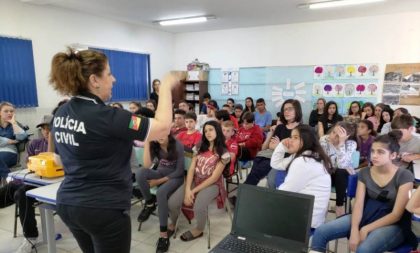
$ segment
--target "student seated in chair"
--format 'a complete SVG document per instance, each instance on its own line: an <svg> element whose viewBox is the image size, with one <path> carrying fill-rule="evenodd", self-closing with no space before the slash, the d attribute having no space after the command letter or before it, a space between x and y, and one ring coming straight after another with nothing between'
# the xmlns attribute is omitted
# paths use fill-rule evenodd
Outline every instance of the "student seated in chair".
<svg viewBox="0 0 420 253"><path fill-rule="evenodd" d="M185 114L185 123L187 130L182 132L177 135L177 139L184 145L184 150L188 152L192 152L193 147L197 145L201 139L201 133L196 129L197 115L193 112L189 112Z"/></svg>
<svg viewBox="0 0 420 253"><path fill-rule="evenodd" d="M326 252L326 247L328 242L339 238L348 237L350 250L357 253L386 252L404 243L410 244L413 248L417 248L417 240L411 230L411 214L405 210L408 200L410 191L412 190L414 177L412 173L405 169L398 168L393 162L397 157L399 150L399 140L402 136L400 132L395 130L387 134L376 137L372 145L371 158L372 166L362 169L358 174L358 180L355 200L354 204L353 213L340 217L317 228L313 236L311 245L312 251L319 252Z"/></svg>
<svg viewBox="0 0 420 253"><path fill-rule="evenodd" d="M411 162L415 160L420 159L420 137L413 135L414 127L414 121L413 117L409 114L403 114L396 117L392 120L391 127L394 130L400 130L402 133L402 137L399 143L400 147L400 151L399 156L397 160L398 161L397 165L401 168L407 168Z"/></svg>
<svg viewBox="0 0 420 253"><path fill-rule="evenodd" d="M221 122L223 134L225 138L225 142L228 150L230 154L230 159L231 157L229 171L228 175L225 175L227 178L231 176L234 172L235 163L238 152L238 144L235 137L235 126L233 122L229 120Z"/></svg>
<svg viewBox="0 0 420 253"><path fill-rule="evenodd" d="M176 109L174 112L174 118L173 125L171 129L171 134L176 137L179 134L183 132L187 131L187 130L185 122L185 118L186 112L180 109Z"/></svg>
<svg viewBox="0 0 420 253"><path fill-rule="evenodd" d="M322 148L312 128L308 125L299 125L292 130L291 137L283 140L275 149L271 159L271 168L276 169L285 170L287 174L283 183L277 188L281 190L301 193L315 196L311 227L316 228L324 223L328 207L331 190L331 180L332 166L329 158ZM286 152L291 154L288 158L283 158Z"/></svg>
<svg viewBox="0 0 420 253"><path fill-rule="evenodd" d="M259 98L256 102L256 110L254 114L255 118L255 124L259 126L263 132L268 132L270 129L272 121L272 116L271 114L266 108L265 100L263 98Z"/></svg>
<svg viewBox="0 0 420 253"><path fill-rule="evenodd" d="M144 165L136 175L136 181L145 200L145 205L138 217L138 222L145 222L156 208L156 200L159 207L160 236L157 243L157 252L167 252L170 243L167 224L168 216L168 200L171 195L177 188L183 184L184 180L184 149L182 144L171 135L156 141L146 141L144 147ZM159 186L155 197L150 192L150 187ZM152 170L153 163L157 163L157 168Z"/></svg>
<svg viewBox="0 0 420 253"><path fill-rule="evenodd" d="M261 129L255 122L254 114L250 112L246 112L242 117L243 123L238 132L236 136L236 139L238 143L239 149L238 155L238 159L242 161L246 161L254 159L257 153L261 148L263 141L263 133Z"/></svg>
<svg viewBox="0 0 420 253"><path fill-rule="evenodd" d="M21 127L16 120L15 109L14 105L8 102L1 102L0 105L0 181L0 185L4 182L7 176L10 171L10 167L16 165L18 156L18 151L16 145L19 141L25 140L29 136Z"/></svg>
<svg viewBox="0 0 420 253"><path fill-rule="evenodd" d="M344 122L342 121L333 126L330 133L321 137L320 139L320 143L324 150L330 158L333 167L335 171L332 175L333 186L335 186L336 192L336 216L339 217L345 213L344 204L348 179L349 174L354 174L354 170L352 160L352 154L357 150L356 133L356 125L353 123Z"/></svg>
<svg viewBox="0 0 420 253"><path fill-rule="evenodd" d="M12 181L0 189L0 207L4 207L13 204L15 201L19 209L19 217L23 230L24 238L23 242L16 252L20 253L31 252L33 247L37 243L38 234L37 223L35 217L35 211L33 206L35 202L35 199L26 196L26 191L33 189L33 186L25 185L20 182ZM48 151L48 137L50 132L50 128L49 126L52 119L51 115L45 115L40 123L36 127L41 129L42 138L32 140L28 145L27 152L28 157L38 155L39 153Z"/></svg>
<svg viewBox="0 0 420 253"><path fill-rule="evenodd" d="M197 227L186 232L181 235L181 240L186 241L190 241L198 238L202 236L205 227L207 215L207 207L216 197L219 208L223 207L226 196L226 191L223 182L222 173L225 167L230 162L230 156L227 150L222 130L219 124L215 121L209 121L204 124L202 141L197 153L193 158L187 175L187 179L184 185L180 186L176 192L170 197L169 202L170 216L172 223L168 229L174 231L176 222L178 218L182 204L188 207L193 206L194 214L197 220Z"/></svg>
<svg viewBox="0 0 420 253"><path fill-rule="evenodd" d="M282 104L280 112L276 115L278 116L277 125L271 127L270 132L268 132L267 137L263 144L261 149L254 160L250 173L244 183L246 184L257 185L264 177L268 176L267 184L269 188L274 189L275 187L275 179L277 174L277 170L272 170L270 164L270 160L275 149L284 138L289 138L293 129L300 124L303 116L300 101L293 99L288 99ZM287 157L290 154L286 154Z"/></svg>
<svg viewBox="0 0 420 253"><path fill-rule="evenodd" d="M357 137L358 149L360 153L359 166L359 168L362 168L368 166L370 162L370 157L371 147L374 139L377 134L371 121L364 119L359 122L357 126Z"/></svg>

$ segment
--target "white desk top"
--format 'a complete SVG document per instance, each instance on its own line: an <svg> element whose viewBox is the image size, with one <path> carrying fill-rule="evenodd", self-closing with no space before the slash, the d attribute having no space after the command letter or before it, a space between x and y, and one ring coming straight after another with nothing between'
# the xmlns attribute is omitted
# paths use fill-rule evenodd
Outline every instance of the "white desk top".
<svg viewBox="0 0 420 253"><path fill-rule="evenodd" d="M51 184L33 189L26 192L26 195L30 197L34 198L42 202L54 205L56 204L56 200L57 192L61 184L61 181L57 183Z"/></svg>
<svg viewBox="0 0 420 253"><path fill-rule="evenodd" d="M65 177L61 177L51 178L41 177L33 173L29 174L26 174L30 171L27 169L23 169L25 170L20 170L9 173L10 174L7 175L13 179L22 180L26 184L28 184L36 186L40 186L52 184L63 181Z"/></svg>

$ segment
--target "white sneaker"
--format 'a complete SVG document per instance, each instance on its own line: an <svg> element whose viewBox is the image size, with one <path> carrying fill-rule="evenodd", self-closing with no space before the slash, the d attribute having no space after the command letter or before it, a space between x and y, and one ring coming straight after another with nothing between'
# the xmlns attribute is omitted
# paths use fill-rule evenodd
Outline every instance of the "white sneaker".
<svg viewBox="0 0 420 253"><path fill-rule="evenodd" d="M31 253L34 247L38 242L38 238L24 238L23 242L19 247L16 252L17 253Z"/></svg>

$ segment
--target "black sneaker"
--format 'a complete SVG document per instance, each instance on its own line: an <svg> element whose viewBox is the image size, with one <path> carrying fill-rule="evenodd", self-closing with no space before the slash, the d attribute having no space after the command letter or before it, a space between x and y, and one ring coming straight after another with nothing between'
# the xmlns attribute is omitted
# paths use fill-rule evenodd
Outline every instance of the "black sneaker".
<svg viewBox="0 0 420 253"><path fill-rule="evenodd" d="M152 204L154 205L148 206L150 205L145 205L144 209L142 211L137 218L138 222L145 222L149 217L156 209L156 203Z"/></svg>
<svg viewBox="0 0 420 253"><path fill-rule="evenodd" d="M160 237L157 242L157 244L156 253L163 253L168 251L170 245L170 241L169 238L166 238Z"/></svg>

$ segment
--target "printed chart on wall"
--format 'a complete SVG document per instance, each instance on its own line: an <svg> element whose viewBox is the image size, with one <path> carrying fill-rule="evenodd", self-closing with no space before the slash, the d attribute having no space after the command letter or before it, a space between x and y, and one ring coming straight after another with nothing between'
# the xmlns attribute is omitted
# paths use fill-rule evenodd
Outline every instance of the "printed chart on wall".
<svg viewBox="0 0 420 253"><path fill-rule="evenodd" d="M324 97L327 101L332 100L338 103L340 115L346 115L351 102L354 101L358 101L362 103L369 102L376 103L377 94L379 81L378 76L379 69L378 64L338 64L334 65L318 65L313 67L313 75L314 81L312 93L313 101L315 101L320 97Z"/></svg>
<svg viewBox="0 0 420 253"><path fill-rule="evenodd" d="M383 92L382 101L387 104L396 105L420 105L420 63L414 63L412 64L390 64L386 65Z"/></svg>
<svg viewBox="0 0 420 253"><path fill-rule="evenodd" d="M239 69L223 69L222 72L222 87L221 94L224 95L238 95L239 93Z"/></svg>

